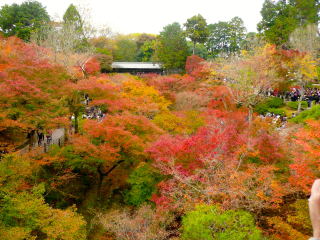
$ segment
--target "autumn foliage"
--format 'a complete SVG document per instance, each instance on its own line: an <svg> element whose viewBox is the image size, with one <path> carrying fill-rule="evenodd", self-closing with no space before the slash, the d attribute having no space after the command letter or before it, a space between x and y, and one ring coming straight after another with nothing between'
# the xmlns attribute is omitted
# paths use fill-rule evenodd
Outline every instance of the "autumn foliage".
<svg viewBox="0 0 320 240"><path fill-rule="evenodd" d="M48 60L40 57L37 53L32 50L31 46L24 43L19 39L14 37L6 39L0 39L1 70L0 73L0 104L2 121L0 123L1 127L0 148L4 146L8 150L12 150L15 144L22 144L21 134L29 129L33 129L39 125L43 126L57 118L65 117L66 109L62 104L61 97L58 92L66 82L65 70L61 67L50 64Z"/></svg>
<svg viewBox="0 0 320 240"><path fill-rule="evenodd" d="M311 81L313 73L306 54L295 51L279 51L273 46L268 45L254 56L227 62L209 63L195 55L187 59L185 75L172 75L142 74L138 76L127 74L100 74L100 62L94 57L86 64L85 75L71 76L65 67L54 64L35 51L36 46L24 43L16 37L0 39L0 151L13 152L26 141L26 133L41 128L48 129L62 127L69 133L65 146L51 146L47 153L29 153L30 157L7 154L0 162L0 234L9 234L17 239L43 236L54 239L86 239L85 222L77 208L91 221L89 236L98 236L102 239L160 239L174 237L191 238L190 226L199 226L209 237L234 228L246 237L251 230L259 240L262 235L272 239L306 239L311 233L305 198L313 182L319 176L319 120L307 120L305 126L289 123L282 129L270 119L259 117L253 111L257 104L266 99L266 91L270 88L289 84L288 73L302 74ZM243 233L231 216L245 220L249 230ZM85 118L89 108L102 115L98 118ZM222 220L227 228L218 227ZM76 130L69 128L73 123ZM214 221L216 228L211 227Z"/></svg>

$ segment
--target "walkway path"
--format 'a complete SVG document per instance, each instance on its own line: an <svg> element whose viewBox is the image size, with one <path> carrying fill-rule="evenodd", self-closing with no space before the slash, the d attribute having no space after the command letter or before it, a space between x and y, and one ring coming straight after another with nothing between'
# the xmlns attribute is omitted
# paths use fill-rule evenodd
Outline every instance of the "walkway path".
<svg viewBox="0 0 320 240"><path fill-rule="evenodd" d="M53 144L57 144L59 143L55 143L64 136L65 130L64 128L60 128L58 129L54 129L52 135L52 140ZM46 135L45 138L46 140Z"/></svg>
<svg viewBox="0 0 320 240"><path fill-rule="evenodd" d="M30 149L30 144L29 144L22 149L17 152L21 155L31 152L35 154L36 155L46 152L49 150L49 146L54 145L63 145L64 143L64 139L65 129L63 128L58 128L60 129L56 129L52 130L52 138L48 145L48 143L46 133L44 136L44 140L40 143L42 144L38 145L38 140L34 141L33 145ZM37 139L37 135L35 138Z"/></svg>

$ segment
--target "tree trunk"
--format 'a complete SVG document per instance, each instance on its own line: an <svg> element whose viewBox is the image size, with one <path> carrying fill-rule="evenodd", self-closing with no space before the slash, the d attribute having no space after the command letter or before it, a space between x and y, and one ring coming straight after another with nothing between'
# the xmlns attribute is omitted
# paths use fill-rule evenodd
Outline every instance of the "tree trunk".
<svg viewBox="0 0 320 240"><path fill-rule="evenodd" d="M249 123L250 127L252 122L253 116L253 108L250 104L248 107L249 115L248 119Z"/></svg>
<svg viewBox="0 0 320 240"><path fill-rule="evenodd" d="M224 99L224 95L222 99L226 112L227 110L228 112L228 107Z"/></svg>
<svg viewBox="0 0 320 240"><path fill-rule="evenodd" d="M74 113L75 117L75 133L78 133L79 129L78 124L79 111L79 107Z"/></svg>
<svg viewBox="0 0 320 240"><path fill-rule="evenodd" d="M99 177L99 179L97 193L97 202L100 202L101 194L101 189L104 176L104 175L100 169L101 165L98 169Z"/></svg>
<svg viewBox="0 0 320 240"><path fill-rule="evenodd" d="M195 55L196 49L196 41L194 41L193 51L193 55Z"/></svg>
<svg viewBox="0 0 320 240"><path fill-rule="evenodd" d="M34 145L37 145L37 134L35 130L31 130L31 132L29 134L30 138L29 139L29 150L31 151Z"/></svg>
<svg viewBox="0 0 320 240"><path fill-rule="evenodd" d="M101 194L102 183L105 176L106 176L111 172L120 164L125 161L123 160L121 160L117 162L114 166L110 168L107 172L103 173L101 170L102 165L99 166L97 170L99 174L99 179L97 193L97 198L98 202L100 202Z"/></svg>
<svg viewBox="0 0 320 240"><path fill-rule="evenodd" d="M253 113L253 109L252 105L249 105L248 108L249 115L248 118L248 124L249 122L248 131L248 140L247 147L248 151L252 151L253 149L252 139L251 132L252 127Z"/></svg>
<svg viewBox="0 0 320 240"><path fill-rule="evenodd" d="M298 106L297 115L299 115L301 111L301 105L302 99L304 96L304 84L302 84L300 85L301 89L301 95L298 101Z"/></svg>

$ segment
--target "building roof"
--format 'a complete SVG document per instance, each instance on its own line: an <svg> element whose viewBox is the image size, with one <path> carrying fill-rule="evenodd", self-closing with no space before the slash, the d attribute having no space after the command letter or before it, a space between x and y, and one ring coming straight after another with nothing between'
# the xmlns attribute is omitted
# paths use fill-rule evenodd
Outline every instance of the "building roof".
<svg viewBox="0 0 320 240"><path fill-rule="evenodd" d="M119 69L159 69L161 68L160 64L156 63L155 64L151 62L113 62L111 66L112 68Z"/></svg>

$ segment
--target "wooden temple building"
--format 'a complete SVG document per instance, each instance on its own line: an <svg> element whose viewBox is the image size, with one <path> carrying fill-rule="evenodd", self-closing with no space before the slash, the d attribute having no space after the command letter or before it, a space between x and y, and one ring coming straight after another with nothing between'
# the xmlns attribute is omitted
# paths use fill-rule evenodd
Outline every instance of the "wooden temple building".
<svg viewBox="0 0 320 240"><path fill-rule="evenodd" d="M134 75L138 74L151 73L163 74L164 72L163 68L161 68L160 64L156 63L148 62L113 62L111 66L112 67L112 71L110 72L121 73L129 73Z"/></svg>

